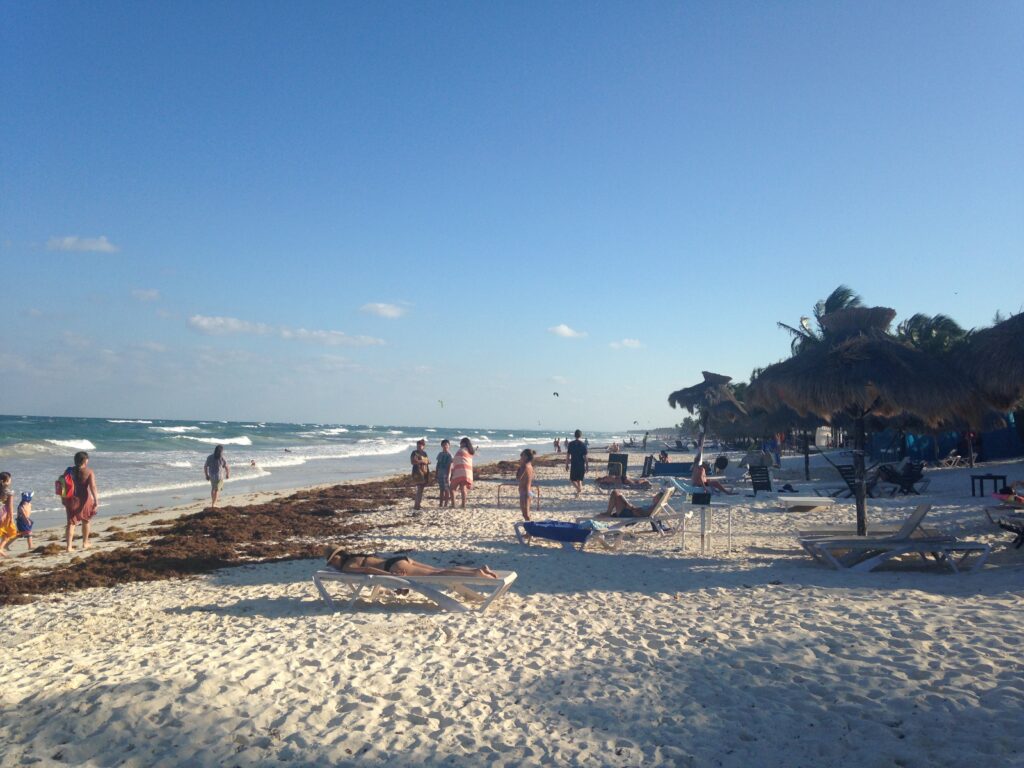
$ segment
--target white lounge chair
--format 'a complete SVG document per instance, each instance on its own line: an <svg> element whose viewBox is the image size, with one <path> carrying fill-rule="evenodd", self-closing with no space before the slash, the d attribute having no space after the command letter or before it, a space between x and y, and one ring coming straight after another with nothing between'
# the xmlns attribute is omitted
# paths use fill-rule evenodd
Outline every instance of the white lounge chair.
<svg viewBox="0 0 1024 768"><path fill-rule="evenodd" d="M347 608L352 610L364 589L370 588L369 600L373 600L383 591L409 590L420 594L433 602L443 610L457 612L465 612L475 609L483 612L497 599L506 592L517 577L516 571L496 571L498 578L455 575L447 575L404 577L390 575L347 573L331 569L318 570L313 576L313 582L324 602L331 608L336 608L335 602L323 582L340 582L351 589Z"/></svg>
<svg viewBox="0 0 1024 768"><path fill-rule="evenodd" d="M981 568L990 553L990 545L960 541L951 536L934 535L934 532L920 529L921 522L932 506L928 503L917 507L896 533L861 536L801 536L799 540L802 547L815 559L839 570L871 571L891 559L906 554L917 554L927 561L929 556L958 572L970 556L977 555L973 568Z"/></svg>

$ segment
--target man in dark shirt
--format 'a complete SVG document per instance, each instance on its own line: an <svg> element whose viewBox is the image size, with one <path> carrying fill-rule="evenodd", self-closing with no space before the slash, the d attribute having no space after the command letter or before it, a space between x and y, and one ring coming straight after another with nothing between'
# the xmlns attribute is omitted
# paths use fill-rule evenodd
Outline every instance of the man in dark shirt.
<svg viewBox="0 0 1024 768"><path fill-rule="evenodd" d="M574 432L575 439L567 444L565 467L570 471L570 480L576 491L576 498L579 498L582 491L582 482L589 467L588 450L583 440L581 429Z"/></svg>

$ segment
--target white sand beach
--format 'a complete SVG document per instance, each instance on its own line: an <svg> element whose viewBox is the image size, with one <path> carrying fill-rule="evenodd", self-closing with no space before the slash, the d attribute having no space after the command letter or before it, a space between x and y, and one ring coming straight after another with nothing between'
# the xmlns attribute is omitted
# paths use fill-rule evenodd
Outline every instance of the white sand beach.
<svg viewBox="0 0 1024 768"><path fill-rule="evenodd" d="M261 765L908 766L1024 766L1024 658L1024 550L1007 549L1011 536L990 526L982 510L994 500L970 497L969 469L928 470L929 524L968 539L993 543L993 555L982 571L958 575L918 565L862 574L833 572L806 557L791 534L798 528L853 521L852 503L841 502L833 512L783 513L771 498L735 496L733 550L727 551L721 512L712 550L701 555L697 538L642 536L621 552L569 552L552 545L521 547L512 534L519 513L510 495L496 505L498 480L479 481L467 510L426 510L413 524L372 534L384 550L414 549L416 558L436 565L476 563L519 572L513 588L486 613L449 614L408 596L332 613L321 603L309 577L323 561L299 561L226 569L204 577L87 590L0 609L5 637L0 693L2 764L105 766ZM577 502L561 469L539 469L543 508L533 517L565 520L602 510L607 496L590 484ZM903 518L922 497L869 500L871 520ZM1024 463L1017 461L979 468L1024 479ZM799 480L803 459L787 456L781 477ZM409 518L412 501L379 515L381 522Z"/></svg>

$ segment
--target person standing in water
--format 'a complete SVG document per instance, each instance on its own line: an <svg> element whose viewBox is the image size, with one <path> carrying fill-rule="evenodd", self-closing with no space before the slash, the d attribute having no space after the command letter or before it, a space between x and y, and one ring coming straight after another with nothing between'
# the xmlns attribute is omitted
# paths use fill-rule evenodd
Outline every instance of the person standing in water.
<svg viewBox="0 0 1024 768"><path fill-rule="evenodd" d="M425 450L426 442L422 437L416 443L416 448L410 453L411 471L412 478L416 489L413 509L419 511L422 507L422 497L426 486L429 481L429 457Z"/></svg>
<svg viewBox="0 0 1024 768"><path fill-rule="evenodd" d="M215 506L219 499L220 492L223 488L225 480L230 478L230 469L223 457L223 453L224 449L223 445L217 445L213 453L206 460L204 467L204 473L206 478L211 484L211 506Z"/></svg>

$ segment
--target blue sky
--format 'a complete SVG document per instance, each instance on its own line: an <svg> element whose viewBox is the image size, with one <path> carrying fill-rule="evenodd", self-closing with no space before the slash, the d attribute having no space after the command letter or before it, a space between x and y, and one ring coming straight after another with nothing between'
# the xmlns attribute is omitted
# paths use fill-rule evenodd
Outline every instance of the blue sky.
<svg viewBox="0 0 1024 768"><path fill-rule="evenodd" d="M945 312L969 328L1024 306L1019 284L1024 239L1024 3L679 3L94 3L16 2L0 5L0 261L5 279L3 413L601 429L668 425L683 418L665 403L669 391L697 382L704 368L745 380L752 369L787 356L788 340L775 321L795 322L841 282L900 315Z"/></svg>

